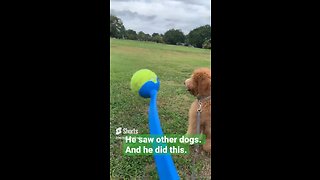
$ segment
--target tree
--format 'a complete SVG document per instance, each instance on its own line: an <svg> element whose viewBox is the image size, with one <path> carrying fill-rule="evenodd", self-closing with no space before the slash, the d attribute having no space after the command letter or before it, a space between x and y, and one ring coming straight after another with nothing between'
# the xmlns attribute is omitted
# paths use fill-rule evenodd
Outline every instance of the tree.
<svg viewBox="0 0 320 180"><path fill-rule="evenodd" d="M211 39L206 40L203 44L202 47L202 48L209 49L211 49Z"/></svg>
<svg viewBox="0 0 320 180"><path fill-rule="evenodd" d="M130 29L126 30L126 31L125 35L126 39L135 40L139 39L138 38L136 31Z"/></svg>
<svg viewBox="0 0 320 180"><path fill-rule="evenodd" d="M164 42L168 44L172 44L176 45L178 43L184 43L185 39L185 37L182 31L180 30L171 29L169 30L164 34L163 38Z"/></svg>
<svg viewBox="0 0 320 180"><path fill-rule="evenodd" d="M151 35L149 34L145 34L145 41L151 41L152 39Z"/></svg>
<svg viewBox="0 0 320 180"><path fill-rule="evenodd" d="M160 43L164 43L163 38L159 35L154 35L156 36L152 37L152 41L155 42Z"/></svg>
<svg viewBox="0 0 320 180"><path fill-rule="evenodd" d="M144 41L146 37L145 33L141 31L140 31L137 36L137 39L141 41Z"/></svg>
<svg viewBox="0 0 320 180"><path fill-rule="evenodd" d="M206 25L193 29L188 35L188 42L192 45L199 48L202 48L203 43L207 40L211 39L211 27L210 25Z"/></svg>
<svg viewBox="0 0 320 180"><path fill-rule="evenodd" d="M189 34L185 36L185 46L190 46L189 38Z"/></svg>
<svg viewBox="0 0 320 180"><path fill-rule="evenodd" d="M110 37L120 38L124 38L125 34L125 28L121 19L115 16L111 15L110 16Z"/></svg>
<svg viewBox="0 0 320 180"><path fill-rule="evenodd" d="M159 33L153 33L151 39L151 41L159 43L164 43L163 38Z"/></svg>
<svg viewBox="0 0 320 180"><path fill-rule="evenodd" d="M158 36L160 34L156 33L154 33L153 32L152 37Z"/></svg>

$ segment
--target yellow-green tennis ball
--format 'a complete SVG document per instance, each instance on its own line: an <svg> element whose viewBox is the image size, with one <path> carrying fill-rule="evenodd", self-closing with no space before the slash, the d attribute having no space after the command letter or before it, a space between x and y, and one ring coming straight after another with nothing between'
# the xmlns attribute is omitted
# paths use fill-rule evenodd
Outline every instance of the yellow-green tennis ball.
<svg viewBox="0 0 320 180"><path fill-rule="evenodd" d="M131 90L134 92L138 92L143 85L147 82L150 81L154 81L152 82L157 83L157 75L155 73L150 70L146 69L142 69L134 73L131 79Z"/></svg>

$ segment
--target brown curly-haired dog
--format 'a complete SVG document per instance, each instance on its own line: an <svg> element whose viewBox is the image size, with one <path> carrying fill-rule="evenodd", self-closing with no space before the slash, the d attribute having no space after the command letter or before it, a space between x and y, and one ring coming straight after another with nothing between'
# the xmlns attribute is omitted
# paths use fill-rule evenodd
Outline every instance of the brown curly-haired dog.
<svg viewBox="0 0 320 180"><path fill-rule="evenodd" d="M203 149L207 152L211 152L211 70L208 68L200 68L195 70L192 74L191 78L187 79L184 83L188 91L197 98L191 105L189 112L189 122L187 134L196 134L197 122L197 111L199 107L199 101L201 101L202 106L201 110L200 121L200 133L206 134L206 142L203 146Z"/></svg>

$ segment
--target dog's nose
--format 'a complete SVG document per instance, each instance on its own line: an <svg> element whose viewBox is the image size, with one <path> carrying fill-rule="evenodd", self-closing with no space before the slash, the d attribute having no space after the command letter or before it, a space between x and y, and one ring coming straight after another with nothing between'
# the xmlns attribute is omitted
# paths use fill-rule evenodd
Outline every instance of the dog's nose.
<svg viewBox="0 0 320 180"><path fill-rule="evenodd" d="M186 84L184 80L184 86Z"/></svg>

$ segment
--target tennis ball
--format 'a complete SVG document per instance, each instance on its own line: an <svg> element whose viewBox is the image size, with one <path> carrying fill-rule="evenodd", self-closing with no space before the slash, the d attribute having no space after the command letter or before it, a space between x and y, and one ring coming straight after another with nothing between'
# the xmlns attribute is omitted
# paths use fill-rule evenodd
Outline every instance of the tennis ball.
<svg viewBox="0 0 320 180"><path fill-rule="evenodd" d="M157 75L153 72L150 70L146 69L142 69L134 73L131 79L131 90L135 92L138 92L143 85L147 82L149 81L153 81L155 84L157 81Z"/></svg>
<svg viewBox="0 0 320 180"><path fill-rule="evenodd" d="M159 90L159 83L158 78L156 74L150 70L146 69L142 69L134 73L131 79L131 84L130 84L132 92L138 92L140 96L145 97L145 98L150 97L150 92L155 89L155 90Z"/></svg>

